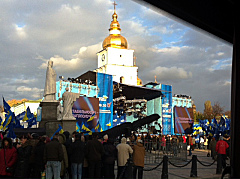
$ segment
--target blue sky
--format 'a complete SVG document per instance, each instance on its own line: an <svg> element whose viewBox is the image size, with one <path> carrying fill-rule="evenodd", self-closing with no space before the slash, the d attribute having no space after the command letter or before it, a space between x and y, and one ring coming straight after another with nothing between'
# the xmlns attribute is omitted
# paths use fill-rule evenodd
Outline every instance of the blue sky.
<svg viewBox="0 0 240 179"><path fill-rule="evenodd" d="M107 0L99 0L81 1L71 0L67 1L59 0L48 1L6 0L1 0L0 5L0 59L1 63L0 80L1 85L0 94L4 96L6 100L27 98L28 99L38 99L43 93L47 61L51 58L54 62L54 68L58 76L62 75L65 77L76 77L89 70L93 70L97 68L97 57L96 53L102 49L101 45L103 41L108 35L113 12L113 1ZM213 103L218 102L228 110L230 109L230 90L232 46L221 40L176 18L165 12L141 5L131 0L116 1L117 4L116 9L118 16L118 20L122 29L121 34L127 39L130 49L134 49L134 53L137 58L137 64L139 68L139 76L143 81L144 84L153 80L156 74L158 83L169 84L173 86L173 93L191 95L196 105L198 110L203 111L205 100L209 100Z"/></svg>

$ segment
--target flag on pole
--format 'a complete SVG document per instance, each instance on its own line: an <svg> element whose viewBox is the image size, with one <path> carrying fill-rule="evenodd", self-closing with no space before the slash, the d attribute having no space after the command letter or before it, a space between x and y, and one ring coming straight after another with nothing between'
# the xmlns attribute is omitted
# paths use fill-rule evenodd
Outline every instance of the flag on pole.
<svg viewBox="0 0 240 179"><path fill-rule="evenodd" d="M76 131L79 132L80 132L81 127L80 126L77 121L76 126Z"/></svg>
<svg viewBox="0 0 240 179"><path fill-rule="evenodd" d="M59 127L51 137L50 139L52 140L53 139L53 135L54 136L58 133L62 134L64 131L61 125L59 123Z"/></svg>
<svg viewBox="0 0 240 179"><path fill-rule="evenodd" d="M25 116L23 117L22 121L24 122L32 119L33 117L34 119L34 115L35 114L31 113L29 106L28 106L26 110Z"/></svg>

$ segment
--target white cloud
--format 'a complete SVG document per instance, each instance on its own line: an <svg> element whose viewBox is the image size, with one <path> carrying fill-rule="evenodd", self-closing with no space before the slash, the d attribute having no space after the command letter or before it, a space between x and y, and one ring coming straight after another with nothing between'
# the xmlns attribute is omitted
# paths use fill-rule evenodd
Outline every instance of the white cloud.
<svg viewBox="0 0 240 179"><path fill-rule="evenodd" d="M170 67L171 68L163 67L159 67L161 66L157 67L149 73L151 73L153 77L154 74L155 75L159 78L157 79L166 80L173 80L184 79L191 78L192 76L192 72L188 72L183 69L184 68Z"/></svg>
<svg viewBox="0 0 240 179"><path fill-rule="evenodd" d="M21 86L17 87L16 91L21 95L28 95L28 100L30 96L31 98L29 99L34 98L41 98L41 94L43 93L43 89L35 88L37 87L32 88L25 86Z"/></svg>

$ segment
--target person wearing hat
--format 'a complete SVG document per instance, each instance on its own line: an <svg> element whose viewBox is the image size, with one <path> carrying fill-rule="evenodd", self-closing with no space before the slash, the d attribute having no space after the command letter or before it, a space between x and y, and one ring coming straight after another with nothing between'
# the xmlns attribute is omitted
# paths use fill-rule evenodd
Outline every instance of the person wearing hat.
<svg viewBox="0 0 240 179"><path fill-rule="evenodd" d="M133 146L133 165L134 163L133 170L133 179L136 179L137 173L138 170L138 179L142 179L143 177L144 160L145 154L145 149L143 145L143 143L141 139L138 139L137 142L137 144Z"/></svg>
<svg viewBox="0 0 240 179"><path fill-rule="evenodd" d="M116 146L118 147L116 147L118 151L118 169L117 178L118 178L122 175L123 175L123 179L124 178L128 177L124 175L126 175L126 171L125 174L123 174L121 173L124 171L124 167L126 164L129 158L129 155L133 153L133 151L131 147L127 144L127 140L124 136L121 140L121 143Z"/></svg>

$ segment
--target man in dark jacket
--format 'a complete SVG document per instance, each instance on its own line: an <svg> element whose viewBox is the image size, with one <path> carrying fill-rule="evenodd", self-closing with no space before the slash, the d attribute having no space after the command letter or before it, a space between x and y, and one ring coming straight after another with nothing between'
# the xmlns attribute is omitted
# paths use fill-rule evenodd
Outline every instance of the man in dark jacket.
<svg viewBox="0 0 240 179"><path fill-rule="evenodd" d="M100 178L101 176L101 158L104 152L103 145L98 141L98 137L97 133L93 133L92 140L90 140L87 142L86 149L86 157L88 161L89 174L89 178Z"/></svg>
<svg viewBox="0 0 240 179"><path fill-rule="evenodd" d="M32 151L32 147L29 142L28 137L23 135L23 136L20 137L21 143L21 145L18 144L17 147L17 151L18 155L17 164L15 170L15 174L13 175L17 178L28 178L30 174L29 171L30 166L29 162Z"/></svg>
<svg viewBox="0 0 240 179"><path fill-rule="evenodd" d="M71 144L69 150L71 163L71 167L72 179L81 179L82 177L82 166L84 158L84 151L85 145L81 140L81 134L79 133L78 132L75 136L75 142Z"/></svg>
<svg viewBox="0 0 240 179"><path fill-rule="evenodd" d="M47 144L46 145L44 151L44 161L46 164L46 179L52 179L53 175L54 177L54 179L59 179L60 177L61 166L61 162L63 159L63 152L62 145L59 143L58 138L58 134L56 134L55 136L54 134L52 141Z"/></svg>
<svg viewBox="0 0 240 179"><path fill-rule="evenodd" d="M114 171L114 167L115 161L117 158L117 151L118 153L116 146L114 146L114 140L110 138L111 139L108 139L106 143L103 145L104 149L104 154L102 159L103 165L103 170L104 178L113 179L115 178Z"/></svg>

